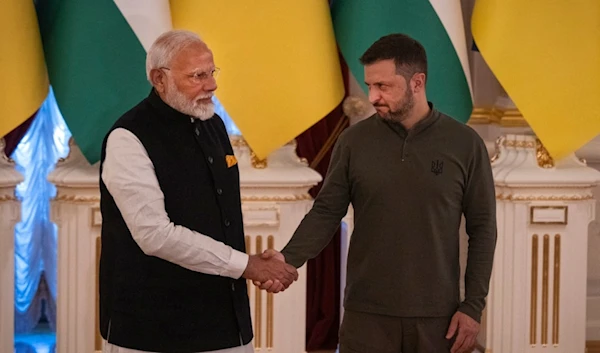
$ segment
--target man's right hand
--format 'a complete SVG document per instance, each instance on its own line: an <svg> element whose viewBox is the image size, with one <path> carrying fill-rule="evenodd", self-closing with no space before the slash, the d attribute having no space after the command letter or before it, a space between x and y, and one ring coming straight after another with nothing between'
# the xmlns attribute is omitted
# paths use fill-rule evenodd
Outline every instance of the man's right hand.
<svg viewBox="0 0 600 353"><path fill-rule="evenodd" d="M267 257L260 254L249 256L248 264L242 276L243 277L252 281L261 283L270 282L275 284L270 291L276 293L288 288L291 284L293 282L298 279L298 274L296 268L288 264L276 257Z"/></svg>

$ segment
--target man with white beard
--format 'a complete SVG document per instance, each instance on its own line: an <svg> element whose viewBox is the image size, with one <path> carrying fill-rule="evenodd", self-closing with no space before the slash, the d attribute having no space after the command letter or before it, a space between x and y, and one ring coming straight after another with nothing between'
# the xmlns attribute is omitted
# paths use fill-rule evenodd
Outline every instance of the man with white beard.
<svg viewBox="0 0 600 353"><path fill-rule="evenodd" d="M216 76L219 70L214 64L212 52L196 34L185 31L170 31L160 36L148 51L146 71L153 88L149 96L122 116L112 127L103 143L100 173L102 224L102 250L100 264L100 330L104 341L104 352L118 353L147 352L189 353L198 352L240 353L253 351L250 341L253 337L246 284L246 279L264 282L270 280L277 284L275 291L283 290L298 278L294 267L278 260L246 255L245 250L237 163L223 122L214 112L212 96L217 87Z"/></svg>

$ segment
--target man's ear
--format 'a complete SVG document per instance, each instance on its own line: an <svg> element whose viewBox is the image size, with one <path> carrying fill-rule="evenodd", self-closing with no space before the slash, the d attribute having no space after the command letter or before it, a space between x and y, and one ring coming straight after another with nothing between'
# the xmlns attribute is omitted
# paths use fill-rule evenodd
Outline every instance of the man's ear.
<svg viewBox="0 0 600 353"><path fill-rule="evenodd" d="M414 74L411 80L411 87L413 91L413 93L417 93L425 90L426 75L423 73L418 73Z"/></svg>
<svg viewBox="0 0 600 353"><path fill-rule="evenodd" d="M165 88L166 74L163 70L157 69L152 69L150 72L150 80L152 85L157 91L161 93L164 92Z"/></svg>

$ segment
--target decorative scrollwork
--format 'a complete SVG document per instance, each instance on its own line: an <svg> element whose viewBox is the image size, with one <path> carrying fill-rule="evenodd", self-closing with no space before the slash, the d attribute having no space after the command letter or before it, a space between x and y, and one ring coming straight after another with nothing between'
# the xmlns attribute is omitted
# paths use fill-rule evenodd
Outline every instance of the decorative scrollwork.
<svg viewBox="0 0 600 353"><path fill-rule="evenodd" d="M536 156L538 164L541 168L550 169L548 168L553 168L555 165L553 158L552 158L547 150L543 145L539 139L536 139L536 146L537 144L536 152Z"/></svg>

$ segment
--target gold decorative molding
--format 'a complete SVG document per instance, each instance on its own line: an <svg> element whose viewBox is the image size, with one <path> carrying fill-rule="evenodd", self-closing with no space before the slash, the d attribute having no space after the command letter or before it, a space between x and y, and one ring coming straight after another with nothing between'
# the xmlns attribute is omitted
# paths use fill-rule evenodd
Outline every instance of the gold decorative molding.
<svg viewBox="0 0 600 353"><path fill-rule="evenodd" d="M474 125L495 124L504 127L528 127L528 124L518 109L504 109L497 107L488 108L480 107L478 108L474 108L468 121L468 124Z"/></svg>
<svg viewBox="0 0 600 353"><path fill-rule="evenodd" d="M264 169L267 167L267 163L266 159L259 159L243 137L239 136L239 137L230 138L230 142L233 148L247 148L250 152L250 159L252 167L256 169Z"/></svg>
<svg viewBox="0 0 600 353"><path fill-rule="evenodd" d="M294 186L289 186L283 185L275 187L270 186L268 187L255 185L251 186L242 185L241 188L243 190L263 190L267 189L274 190L282 190L291 191L289 190L298 191L302 191L310 188L310 186L308 187ZM274 184L269 184L272 185Z"/></svg>
<svg viewBox="0 0 600 353"><path fill-rule="evenodd" d="M254 201L267 201L274 202L293 201L312 200L312 198L307 192L306 194L302 194L287 196L242 196L241 199L243 202Z"/></svg>
<svg viewBox="0 0 600 353"><path fill-rule="evenodd" d="M538 164L541 168L546 168L544 169L553 168L555 165L554 161L553 159L548 152L539 139L536 139L537 148L536 149L536 156Z"/></svg>
<svg viewBox="0 0 600 353"><path fill-rule="evenodd" d="M255 287L255 338L254 340L256 349L260 349L262 346L262 291L259 287ZM260 236L256 236L255 243L256 241L256 254L261 254L263 251L262 236L258 235Z"/></svg>
<svg viewBox="0 0 600 353"><path fill-rule="evenodd" d="M560 280L561 258L561 238L560 234L555 234L554 241L554 257L553 280L553 307L552 330L552 342L555 347L559 345L559 320L560 298Z"/></svg>
<svg viewBox="0 0 600 353"><path fill-rule="evenodd" d="M496 109L497 113L496 114L500 115L499 120L499 125L503 127L529 127L529 125L524 118L520 111L516 109L512 109L504 110Z"/></svg>
<svg viewBox="0 0 600 353"><path fill-rule="evenodd" d="M267 168L267 160L265 159L259 159L254 152L255 151L251 151L251 165L256 169L263 169Z"/></svg>
<svg viewBox="0 0 600 353"><path fill-rule="evenodd" d="M538 281L538 252L539 254L538 245L538 235L534 234L532 237L532 247L531 274L531 286L530 309L530 345L534 347L537 343L537 307L538 287L537 289Z"/></svg>
<svg viewBox="0 0 600 353"><path fill-rule="evenodd" d="M236 137L230 138L230 142L233 148L234 147L248 147L248 145L246 141L243 137L239 136L241 137Z"/></svg>
<svg viewBox="0 0 600 353"><path fill-rule="evenodd" d="M477 125L490 124L491 122L491 109L489 108L474 108L468 121L469 124Z"/></svg>
<svg viewBox="0 0 600 353"><path fill-rule="evenodd" d="M600 341L587 341L586 344L586 353L600 353Z"/></svg>
<svg viewBox="0 0 600 353"><path fill-rule="evenodd" d="M548 307L549 285L549 235L545 234L543 238L543 249L542 272L542 297L541 320L541 343L543 347L547 346L548 342Z"/></svg>
<svg viewBox="0 0 600 353"><path fill-rule="evenodd" d="M496 197L497 200L512 201L575 201L590 200L594 198L592 194L585 194L563 195L512 195L498 194Z"/></svg>
<svg viewBox="0 0 600 353"><path fill-rule="evenodd" d="M515 147L519 148L532 149L536 148L536 142L532 141L517 141L516 140Z"/></svg>
<svg viewBox="0 0 600 353"><path fill-rule="evenodd" d="M263 302L262 296L263 292L259 287L254 286L254 326L255 330L254 347L257 351L263 348ZM269 350L273 349L274 341L274 293L267 293L266 298L266 343L265 347ZM263 251L263 236L257 234L254 238L255 251L254 254L261 254ZM245 238L246 253L251 254L252 238L254 237L246 235ZM274 249L275 238L272 234L266 237L267 249ZM250 285L254 283L247 279L248 290L248 294L250 294Z"/></svg>
<svg viewBox="0 0 600 353"><path fill-rule="evenodd" d="M278 205L270 206L258 206L260 203L256 206L249 205L245 202L242 206L243 220L244 227L278 227L280 224L281 215L280 214L280 209Z"/></svg>
<svg viewBox="0 0 600 353"><path fill-rule="evenodd" d="M99 202L100 202L100 197L98 196L90 196L70 195L62 193L57 193L57 195L54 199L53 201L71 202L78 203Z"/></svg>
<svg viewBox="0 0 600 353"><path fill-rule="evenodd" d="M266 345L269 350L273 348L274 340L274 293L267 293L267 317L266 322L267 326L266 331ZM274 235L269 235L267 239L267 249L274 249Z"/></svg>
<svg viewBox="0 0 600 353"><path fill-rule="evenodd" d="M17 201L18 201L18 198L14 195L6 194L8 195L0 195L0 202Z"/></svg>
<svg viewBox="0 0 600 353"><path fill-rule="evenodd" d="M529 220L530 224L541 224L546 225L551 224L558 225L568 225L568 206L561 205L559 206L545 206L535 205L530 207L530 211ZM556 218L552 220L548 220L540 221L536 219L536 211L544 212L542 210L551 211L553 210L558 211L562 211L562 219Z"/></svg>
<svg viewBox="0 0 600 353"><path fill-rule="evenodd" d="M260 207L262 206L256 207L251 206L249 207L244 207L243 206L242 211L246 212L247 211L272 211L276 213L278 221L280 218L280 210L278 206L268 206Z"/></svg>
<svg viewBox="0 0 600 353"><path fill-rule="evenodd" d="M506 138L504 135L500 135L495 141L495 154L491 157L490 162L490 163L494 163L500 156L501 152L501 148L506 145Z"/></svg>
<svg viewBox="0 0 600 353"><path fill-rule="evenodd" d="M0 159L4 160L5 161L9 164L15 164L15 161L8 156L7 156L5 152L6 142L4 138L5 137L0 137Z"/></svg>
<svg viewBox="0 0 600 353"><path fill-rule="evenodd" d="M102 216L100 207L93 207L91 208L90 209L90 223L91 221L90 227L92 228L97 227L101 227L102 225Z"/></svg>
<svg viewBox="0 0 600 353"><path fill-rule="evenodd" d="M252 222L244 220L244 226L247 227L255 227L253 228L260 227L275 227L279 224L277 222L277 224L266 222Z"/></svg>

